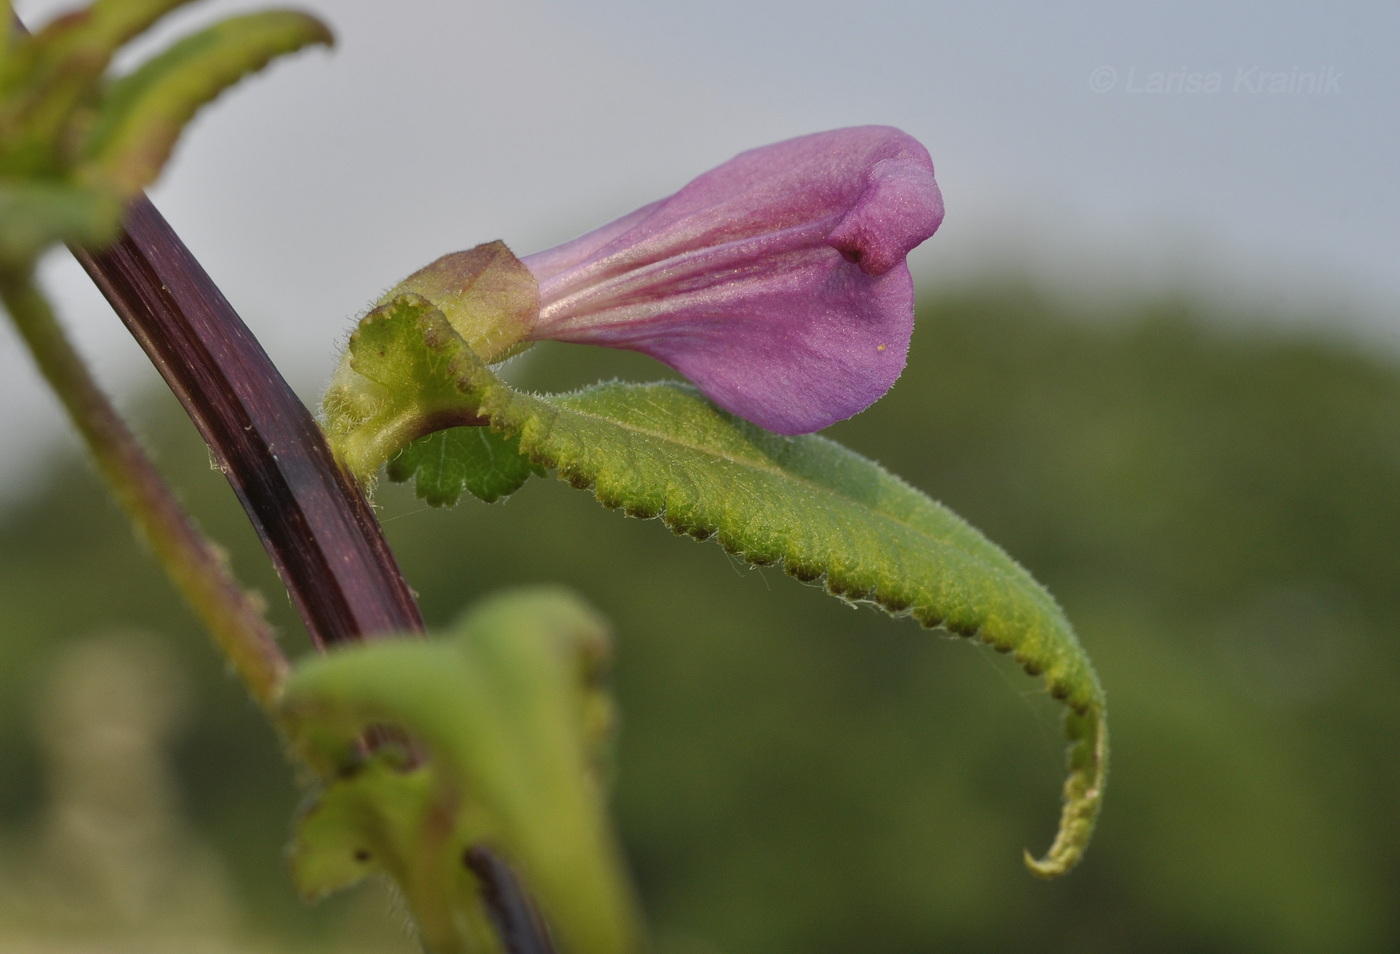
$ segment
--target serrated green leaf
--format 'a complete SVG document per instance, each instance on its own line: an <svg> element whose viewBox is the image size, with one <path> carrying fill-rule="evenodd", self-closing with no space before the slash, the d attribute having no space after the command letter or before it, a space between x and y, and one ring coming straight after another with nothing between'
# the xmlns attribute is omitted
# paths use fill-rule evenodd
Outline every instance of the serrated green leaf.
<svg viewBox="0 0 1400 954"><path fill-rule="evenodd" d="M1061 875L1079 861L1100 807L1108 757L1104 699L1096 675L1065 616L1049 594L1015 561L957 516L873 463L819 436L780 437L720 411L688 386L607 384L566 395L534 396L515 392L497 379L423 299L402 299L390 321L399 326L394 347L416 349L420 357L389 351L364 354L359 368L372 377L414 363L428 378L414 382L401 408L412 405L418 393L456 394L458 415L485 418L501 433L519 438L522 452L577 487L591 489L603 504L638 517L659 517L676 533L715 539L728 551L756 565L781 565L788 574L850 601L867 602L1010 652L1030 674L1042 674L1051 694L1067 703L1068 775L1059 832L1043 860L1027 862L1039 876ZM396 448L351 422L333 440L388 456ZM362 472L372 472L378 462L364 453L357 459ZM400 424L397 435L411 435L414 429Z"/></svg>
<svg viewBox="0 0 1400 954"><path fill-rule="evenodd" d="M508 497L527 481L532 474L544 476L545 470L520 453L518 437L506 437L485 427L479 426L437 431L409 445L386 464L386 475L394 482L414 481L416 495L432 506L453 506L465 490L488 504Z"/></svg>
<svg viewBox="0 0 1400 954"><path fill-rule="evenodd" d="M847 600L872 603L895 615L910 614L926 627L939 626L1013 654L1029 674L1042 674L1051 693L1071 706L1065 729L1071 745L1065 804L1057 839L1043 860L1027 859L1032 871L1043 876L1061 875L1076 863L1088 841L1099 806L1108 756L1102 692L1086 655L1055 600L1010 557L950 511L859 455L819 436L780 437L720 411L689 386L674 384L637 385L614 383L547 400L498 389L483 410L521 438L521 450L574 485L591 489L602 504L639 517L660 517L672 531L703 539L713 536L725 550L755 565L781 565L786 573Z"/></svg>
<svg viewBox="0 0 1400 954"><path fill-rule="evenodd" d="M435 641L393 640L343 649L301 664L286 684L281 710L293 739L318 769L334 778L334 763L353 749L353 740L372 726L396 725L428 752L428 764L401 778L382 767L331 783L303 827L303 891L331 889L356 877L355 851L379 851L382 866L400 882L434 951L473 950L462 933L478 921L476 883L461 860L467 848L484 840L517 862L568 950L621 954L637 947L634 908L606 822L595 767L600 749L596 671L607 654L607 636L596 616L571 595L557 590L528 590L499 596L480 605L458 624L452 637Z"/></svg>
<svg viewBox="0 0 1400 954"><path fill-rule="evenodd" d="M113 83L104 97L97 121L87 141L83 174L130 195L154 181L168 158L182 130L200 108L247 75L257 71L273 59L316 43L331 44L331 34L320 21L306 14L289 11L269 11L225 20L182 40L129 75Z"/></svg>

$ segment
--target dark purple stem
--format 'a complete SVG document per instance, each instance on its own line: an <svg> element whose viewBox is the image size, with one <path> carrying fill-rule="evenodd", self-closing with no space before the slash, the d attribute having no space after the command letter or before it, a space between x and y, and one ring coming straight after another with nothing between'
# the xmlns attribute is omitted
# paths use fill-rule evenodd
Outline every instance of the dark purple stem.
<svg viewBox="0 0 1400 954"><path fill-rule="evenodd" d="M218 460L278 568L315 642L323 647L394 632L422 632L422 618L367 501L355 482L335 461L322 432L227 300L151 203L143 197L132 203L122 237L102 253L73 251L189 413ZM467 862L482 880L484 900L509 954L554 954L549 935L526 891L502 860L480 847Z"/></svg>
<svg viewBox="0 0 1400 954"><path fill-rule="evenodd" d="M422 617L368 503L352 478L338 465L319 427L236 312L154 206L144 196L133 201L120 239L101 253L75 250L75 254L193 419L255 526L317 645L324 647L394 632L422 632Z"/></svg>
<svg viewBox="0 0 1400 954"><path fill-rule="evenodd" d="M74 247L73 252L180 401L218 461L282 577L315 644L321 648L390 633L423 632L424 622L369 504L352 477L337 464L321 430L246 325L174 231L144 195L131 202L124 230L114 244L98 254ZM467 863L483 882L483 900L509 954L555 954L547 930L526 891L503 861L481 846ZM27 32L16 16L15 29Z"/></svg>
<svg viewBox="0 0 1400 954"><path fill-rule="evenodd" d="M548 930L532 900L523 887L518 877L499 855L483 845L475 845L467 851L463 862L481 881L481 896L487 907L489 915L508 954L551 954L554 950Z"/></svg>

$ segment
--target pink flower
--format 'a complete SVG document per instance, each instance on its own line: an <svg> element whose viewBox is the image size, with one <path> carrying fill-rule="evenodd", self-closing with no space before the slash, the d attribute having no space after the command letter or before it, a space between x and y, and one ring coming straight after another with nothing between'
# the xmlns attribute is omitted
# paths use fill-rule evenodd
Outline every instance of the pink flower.
<svg viewBox="0 0 1400 954"><path fill-rule="evenodd" d="M869 126L819 133L748 151L692 181L677 193L563 245L521 259L540 284L540 314L528 337L639 350L677 369L719 406L775 432L790 435L818 430L867 408L890 388L904 367L913 321L913 287L904 256L936 231L945 212L928 153L916 140L894 128Z"/></svg>

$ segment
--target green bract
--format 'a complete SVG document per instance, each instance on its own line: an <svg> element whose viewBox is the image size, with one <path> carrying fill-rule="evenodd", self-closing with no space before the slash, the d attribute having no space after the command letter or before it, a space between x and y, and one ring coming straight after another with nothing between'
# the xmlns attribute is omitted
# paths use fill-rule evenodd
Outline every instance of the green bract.
<svg viewBox="0 0 1400 954"><path fill-rule="evenodd" d="M849 601L866 602L1008 651L1032 674L1042 674L1052 695L1066 702L1070 770L1059 834L1044 859L1027 861L1035 873L1054 877L1075 865L1089 839L1101 800L1107 761L1103 690L1072 629L1052 597L1006 554L953 513L864 458L818 436L780 437L719 410L687 385L610 383L563 395L539 396L520 393L501 383L426 298L406 294L375 309L361 322L324 402L328 433L343 461L364 482L387 460L396 480L416 476L420 493L437 503L486 484L493 498L512 491L539 468L551 468L576 487L591 489L603 505L640 517L658 517L676 533L715 540L727 551L757 565L781 565L786 573ZM491 428L474 443L465 431L413 441L444 427L472 423ZM472 448L471 454L452 454L453 441Z"/></svg>

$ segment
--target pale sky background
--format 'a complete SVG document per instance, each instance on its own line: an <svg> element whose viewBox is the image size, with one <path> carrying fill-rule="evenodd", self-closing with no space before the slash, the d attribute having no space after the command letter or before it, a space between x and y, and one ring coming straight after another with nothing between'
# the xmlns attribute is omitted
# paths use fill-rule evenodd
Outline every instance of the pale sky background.
<svg viewBox="0 0 1400 954"><path fill-rule="evenodd" d="M1122 292L1185 287L1283 322L1358 338L1368 347L1400 356L1400 3L1312 3L944 3L909 0L712 0L708 2L533 0L495 4L417 0L306 0L338 33L336 51L301 54L235 90L197 119L153 198L276 358L312 402L351 323L383 289L440 254L500 237L522 254L546 247L654 200L743 149L822 129L870 123L898 125L928 145L948 205L945 226L913 259L916 281L926 287L966 282L1010 267L1072 292L1093 291L1104 309ZM0 497L19 493L63 425L6 324L0 327ZM71 261L55 254L44 275L68 322L109 386L128 396L154 378L122 328ZM165 39L258 3L210 0L178 13L156 36ZM14 0L31 26L69 4Z"/></svg>

